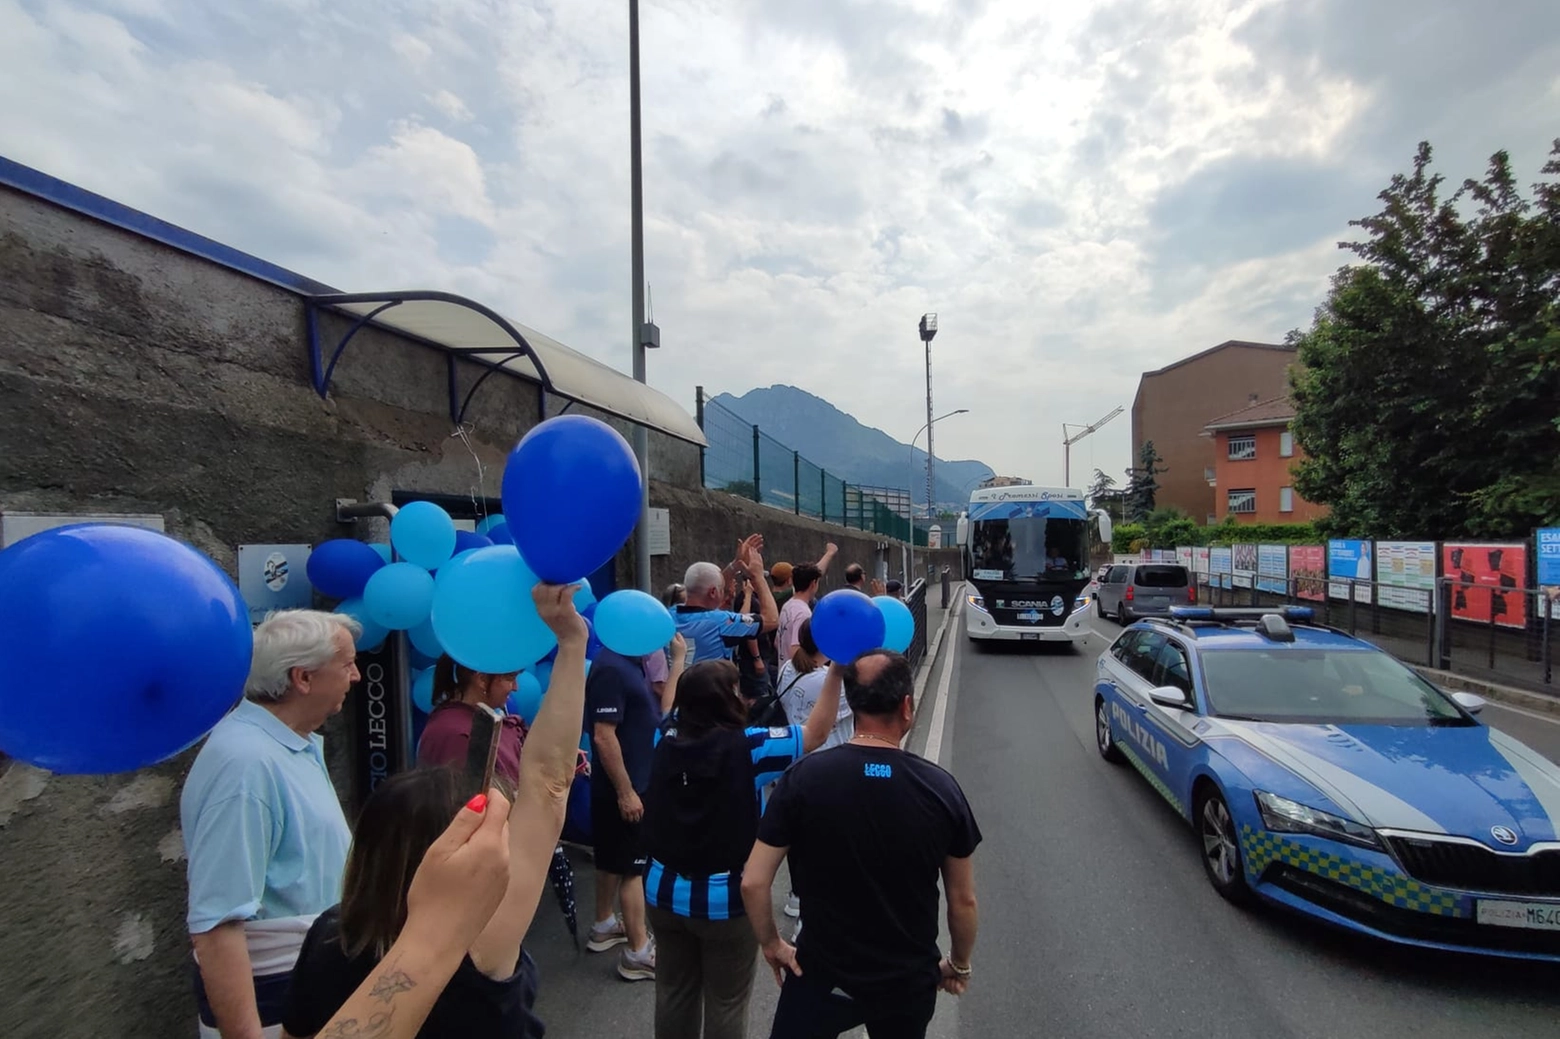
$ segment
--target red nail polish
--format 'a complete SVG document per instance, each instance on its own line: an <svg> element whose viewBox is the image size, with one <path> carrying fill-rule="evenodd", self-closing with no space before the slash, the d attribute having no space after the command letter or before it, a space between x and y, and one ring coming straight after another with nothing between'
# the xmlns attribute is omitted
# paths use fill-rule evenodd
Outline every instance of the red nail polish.
<svg viewBox="0 0 1560 1039"><path fill-rule="evenodd" d="M473 812L482 813L485 809L487 802L487 794L477 794L467 803L466 807Z"/></svg>

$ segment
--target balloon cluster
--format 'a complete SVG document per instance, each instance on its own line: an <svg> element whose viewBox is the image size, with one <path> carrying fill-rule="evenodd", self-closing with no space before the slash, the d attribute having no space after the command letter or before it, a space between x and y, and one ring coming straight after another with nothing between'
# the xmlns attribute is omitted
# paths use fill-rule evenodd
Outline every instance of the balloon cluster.
<svg viewBox="0 0 1560 1039"><path fill-rule="evenodd" d="M879 649L903 653L914 639L915 622L909 608L897 598L886 596L869 597L856 589L841 589L823 596L815 607L811 623L814 640L821 652L831 660L848 663L864 653Z"/></svg>
<svg viewBox="0 0 1560 1039"><path fill-rule="evenodd" d="M42 532L0 552L0 751L53 772L98 774L132 770L166 759L198 741L241 697L252 654L252 631L246 606L235 584L207 556L164 535L125 526L85 524ZM669 644L675 625L661 603L640 592L616 592L597 605L585 577L613 558L638 522L643 480L631 448L613 428L589 417L569 415L547 420L531 430L509 454L501 488L505 514L484 520L475 532L457 531L447 512L430 502L408 503L392 520L389 546L338 538L316 547L306 569L313 587L363 624L359 650L375 649L393 631L404 631L423 667L414 678L413 695L424 709L431 706L433 660L445 653L469 669L491 673L523 672L510 706L532 718L547 686L557 641L535 610L530 590L538 581L581 584L576 607L595 612L595 643L636 656ZM62 724L56 690L62 681L70 684L70 724Z"/></svg>

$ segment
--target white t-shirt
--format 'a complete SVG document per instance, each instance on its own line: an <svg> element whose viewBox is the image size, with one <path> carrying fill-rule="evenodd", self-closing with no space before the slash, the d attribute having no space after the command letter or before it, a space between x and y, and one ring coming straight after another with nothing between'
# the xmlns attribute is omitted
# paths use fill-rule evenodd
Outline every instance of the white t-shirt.
<svg viewBox="0 0 1560 1039"><path fill-rule="evenodd" d="M819 699L828 671L827 666L821 666L799 677L793 663L787 661L781 666L777 687L781 692L781 702L791 724L805 726L808 716ZM842 694L840 701L835 724L820 749L827 749L848 742L854 735L853 713Z"/></svg>
<svg viewBox="0 0 1560 1039"><path fill-rule="evenodd" d="M792 596L782 607L779 613L778 626L775 639L778 660L783 663L789 662L793 650L797 644L801 627L811 616L811 605Z"/></svg>

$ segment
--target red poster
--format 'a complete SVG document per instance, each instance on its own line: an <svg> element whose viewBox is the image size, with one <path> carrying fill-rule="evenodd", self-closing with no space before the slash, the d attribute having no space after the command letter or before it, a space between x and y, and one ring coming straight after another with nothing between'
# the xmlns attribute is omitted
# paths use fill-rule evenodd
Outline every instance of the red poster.
<svg viewBox="0 0 1560 1039"><path fill-rule="evenodd" d="M1526 548L1524 544L1473 544L1445 543L1442 547L1443 575L1452 581L1452 617L1488 623L1493 615L1496 625L1521 628L1526 626L1526 596L1524 592L1527 571Z"/></svg>
<svg viewBox="0 0 1560 1039"><path fill-rule="evenodd" d="M1326 545L1291 545L1289 549L1289 574L1296 587L1296 595L1302 599L1320 601L1324 599L1326 571Z"/></svg>

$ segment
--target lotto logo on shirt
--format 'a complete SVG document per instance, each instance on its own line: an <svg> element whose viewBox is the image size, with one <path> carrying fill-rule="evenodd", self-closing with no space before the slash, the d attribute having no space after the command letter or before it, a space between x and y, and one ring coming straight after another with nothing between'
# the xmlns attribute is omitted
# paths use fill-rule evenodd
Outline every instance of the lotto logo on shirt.
<svg viewBox="0 0 1560 1039"><path fill-rule="evenodd" d="M890 764L878 762L867 762L864 767L864 773L867 778L891 778L893 773L892 767Z"/></svg>

